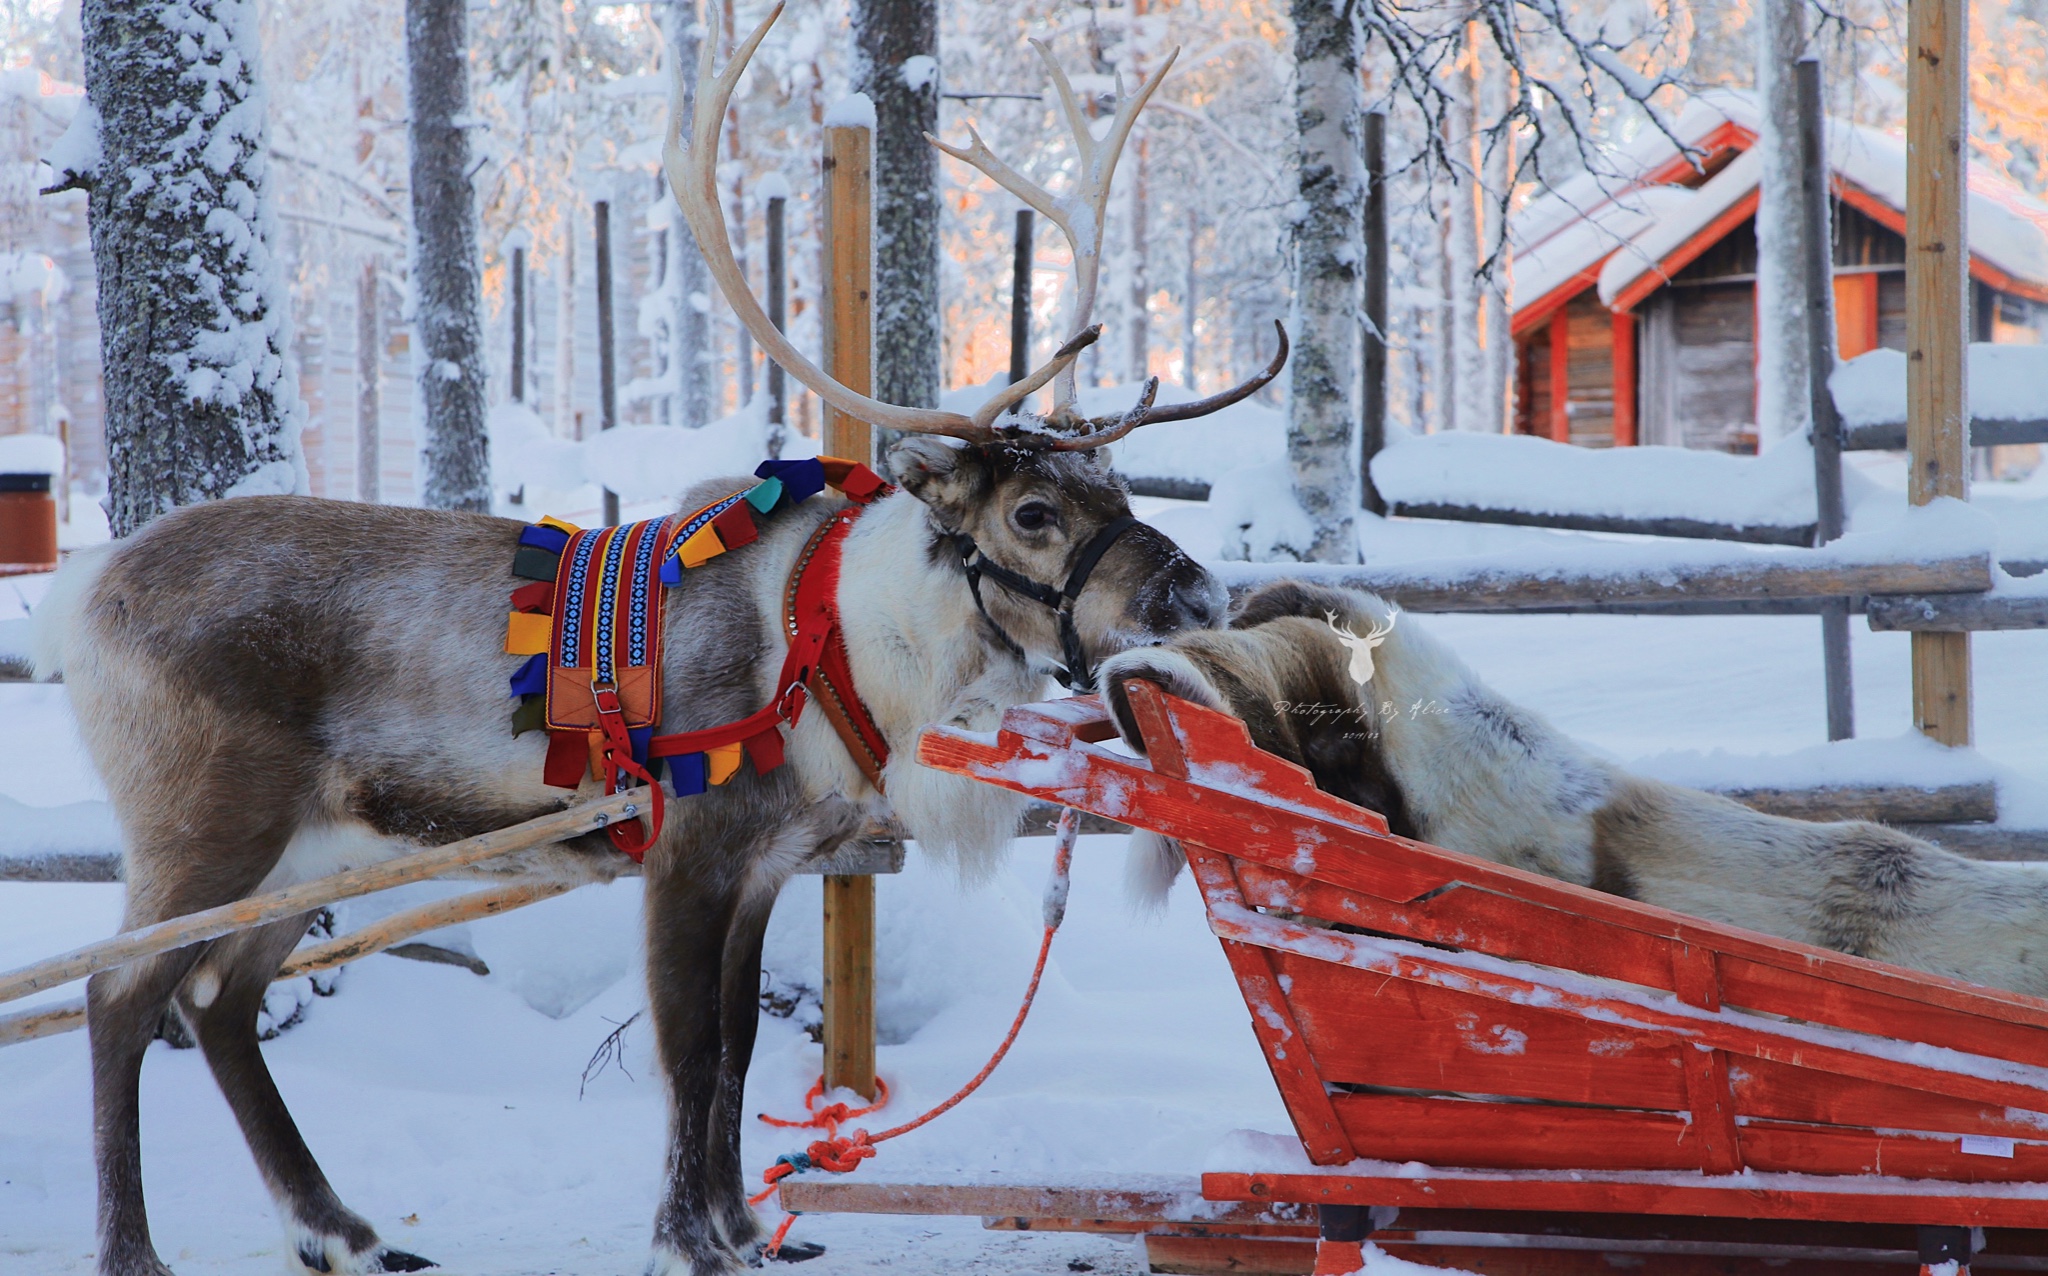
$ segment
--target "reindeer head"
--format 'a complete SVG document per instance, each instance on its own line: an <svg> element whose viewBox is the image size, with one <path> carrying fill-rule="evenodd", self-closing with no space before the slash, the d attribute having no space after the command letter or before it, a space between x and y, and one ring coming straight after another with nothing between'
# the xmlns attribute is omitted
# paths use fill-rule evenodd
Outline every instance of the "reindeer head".
<svg viewBox="0 0 2048 1276"><path fill-rule="evenodd" d="M1131 409L1111 417L1089 418L1076 411L1072 364L1102 331L1089 324L1110 180L1135 118L1172 64L1172 57L1119 106L1105 138L1096 141L1063 73L1043 45L1036 46L1049 67L1083 163L1078 188L1060 201L1007 166L975 135L969 149L933 144L982 170L1059 225L1073 248L1076 275L1075 334L1038 370L993 395L972 414L889 405L845 387L811 363L769 322L732 254L716 179L718 138L736 82L783 7L779 3L715 76L716 12L702 50L695 105L686 126L680 89L673 96L663 167L713 278L764 352L830 406L849 416L908 436L892 450L888 465L904 488L927 507L933 524L960 557L977 600L1004 643L1032 655L1060 659L1084 687L1088 681L1086 656L1159 640L1181 628L1221 625L1226 604L1221 586L1166 537L1130 517L1127 491L1096 451L1145 425L1205 416L1253 394L1280 372L1289 352L1284 327L1274 361L1242 385L1196 402L1155 407L1156 379L1148 380ZM1025 408L1026 400L1054 381L1054 405L1042 414Z"/></svg>
<svg viewBox="0 0 2048 1276"><path fill-rule="evenodd" d="M1374 674L1373 650L1385 642L1392 632L1399 613L1390 613L1384 622L1374 622L1366 635L1360 636L1347 626L1339 626L1334 612L1325 611L1326 624L1350 653L1348 674L1361 688L1371 681Z"/></svg>

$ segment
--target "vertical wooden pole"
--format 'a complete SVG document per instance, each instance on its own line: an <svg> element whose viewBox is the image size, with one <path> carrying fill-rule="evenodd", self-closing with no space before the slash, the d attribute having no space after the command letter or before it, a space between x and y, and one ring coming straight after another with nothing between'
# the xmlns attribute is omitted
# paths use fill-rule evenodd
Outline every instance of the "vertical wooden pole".
<svg viewBox="0 0 2048 1276"><path fill-rule="evenodd" d="M1387 352L1385 338L1388 322L1389 239L1385 178L1385 111L1368 112L1363 118L1363 143L1366 190L1364 225L1366 272L1364 282L1364 311L1367 324L1362 351L1363 374L1361 426L1361 494L1363 507L1376 514L1385 514L1388 507L1372 481L1370 464L1385 444L1387 407Z"/></svg>
<svg viewBox="0 0 2048 1276"><path fill-rule="evenodd" d="M1569 392L1569 322L1566 310L1561 307L1552 317L1549 327L1550 353L1550 381L1549 436L1555 442L1570 443Z"/></svg>
<svg viewBox="0 0 2048 1276"><path fill-rule="evenodd" d="M614 341L613 282L609 211L609 201L599 200L594 205L595 258L600 399L600 430L610 430L617 424L616 403L616 367ZM620 521L619 496L608 488L602 494L604 524L615 527Z"/></svg>
<svg viewBox="0 0 2048 1276"><path fill-rule="evenodd" d="M872 138L865 128L834 127L825 129L824 172L826 233L823 268L826 318L824 348L826 371L842 384L866 395L873 386L872 301ZM871 1099L875 1096L874 974L875 892L873 876L828 875L824 880L823 941L824 1080L827 1088L846 1088ZM825 454L873 463L872 427L826 407L822 444Z"/></svg>
<svg viewBox="0 0 2048 1276"><path fill-rule="evenodd" d="M1843 534L1845 519L1840 450L1840 420L1828 385L1837 357L1830 208L1831 174L1827 157L1819 60L1809 57L1796 63L1801 158L1802 230L1810 409L1817 498L1816 545L1825 544ZM1827 599L1822 608L1824 678L1828 739L1850 739L1854 733L1853 689L1849 642L1849 598Z"/></svg>
<svg viewBox="0 0 2048 1276"><path fill-rule="evenodd" d="M510 399L514 402L524 402L526 383L526 249L520 247L513 249L510 266L511 346L510 357Z"/></svg>
<svg viewBox="0 0 2048 1276"><path fill-rule="evenodd" d="M1966 377L1968 265L1965 213L1967 98L1967 0L1909 0L1908 26L1907 321L1909 500L1920 505L1942 496L1968 499ZM1917 632L1912 635L1913 716L1918 729L1944 744L1959 746L1972 742L1970 634Z"/></svg>
<svg viewBox="0 0 2048 1276"><path fill-rule="evenodd" d="M1613 446L1631 447L1637 444L1637 384L1636 371L1637 317L1632 311L1613 314L1611 329Z"/></svg>
<svg viewBox="0 0 2048 1276"><path fill-rule="evenodd" d="M824 130L825 238L821 265L826 296L824 338L825 369L844 385L866 394L871 391L873 372L872 305L872 139L870 130L857 127L832 127ZM866 423L847 416L828 406L824 409L824 453L872 464L872 428Z"/></svg>
<svg viewBox="0 0 2048 1276"><path fill-rule="evenodd" d="M786 331L786 196L772 195L766 201L765 214L767 245L767 312L769 320L778 332ZM787 433L787 386L783 368L770 358L767 362L768 416L769 426L768 439L770 456L778 459Z"/></svg>
<svg viewBox="0 0 2048 1276"><path fill-rule="evenodd" d="M1035 216L1033 210L1026 208L1016 212L1010 323L1009 382L1013 384L1023 379L1030 370L1032 277L1034 250Z"/></svg>

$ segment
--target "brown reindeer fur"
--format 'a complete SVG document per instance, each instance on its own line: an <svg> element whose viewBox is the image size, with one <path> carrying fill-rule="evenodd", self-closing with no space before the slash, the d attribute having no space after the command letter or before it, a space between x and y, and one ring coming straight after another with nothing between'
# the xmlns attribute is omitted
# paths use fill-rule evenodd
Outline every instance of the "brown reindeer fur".
<svg viewBox="0 0 2048 1276"><path fill-rule="evenodd" d="M1101 675L1125 738L1138 745L1121 683L1135 677L1245 719L1255 743L1309 769L1321 789L1386 814L1393 832L1656 905L1802 942L2033 995L2048 995L2048 866L1970 861L1901 832L1866 822L1812 823L1762 814L1723 797L1633 775L1584 751L1538 716L1497 696L1411 616L1402 616L1378 651L1372 682L1360 687L1347 673L1350 654L1326 619L1360 632L1394 614L1384 601L1363 593L1284 581L1248 596L1227 632L1194 632L1105 661ZM1135 845L1134 880L1144 889L1161 892L1178 866L1177 851L1153 838Z"/></svg>
<svg viewBox="0 0 2048 1276"><path fill-rule="evenodd" d="M455 840L566 806L572 795L541 783L545 734L511 735L507 679L520 660L502 651L518 522L473 515L282 497L237 499L168 513L127 542L66 568L40 621L46 662L61 665L84 736L111 793L126 836L129 928L420 847ZM753 1043L762 933L778 888L805 860L828 852L869 822L890 819L972 872L1008 843L1021 800L915 763L915 734L930 720L989 729L1007 706L1043 695L1044 675L1008 653L975 610L945 532L964 531L1011 570L1054 584L1098 527L1129 511L1123 488L1091 454L1050 454L914 437L893 454L901 490L869 508L847 539L839 601L855 679L892 751L884 798L868 785L819 711L788 731L789 765L668 804L666 826L645 860L648 982L657 1046L670 1091L670 1150L650 1273L733 1272L760 1235L737 1162L742 1086ZM282 923L96 976L89 985L103 1276L159 1276L142 1200L136 1093L142 1055L173 996L198 1037L307 1269L332 1273L407 1270L424 1261L388 1248L332 1191L286 1112L256 1046L255 1007L303 926ZM667 597L662 732L690 731L737 719L768 703L783 653L782 591L801 543L836 503L817 499L764 520L759 541L688 572ZM1164 537L1144 527L1116 542L1075 611L1082 636L1098 654L1222 619L1223 591ZM593 836L491 862L489 872L605 881L625 860ZM1040 662L1059 652L1050 612L989 590L989 611ZM748 484L733 478L685 494L688 510ZM1018 512L1034 502L1053 511L1045 526L1027 529Z"/></svg>

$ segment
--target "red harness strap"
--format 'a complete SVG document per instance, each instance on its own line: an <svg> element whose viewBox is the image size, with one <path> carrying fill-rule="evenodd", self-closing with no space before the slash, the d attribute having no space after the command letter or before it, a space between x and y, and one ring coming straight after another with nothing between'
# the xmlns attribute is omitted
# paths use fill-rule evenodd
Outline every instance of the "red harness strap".
<svg viewBox="0 0 2048 1276"><path fill-rule="evenodd" d="M892 489L880 485L859 496L821 525L798 558L785 591L785 631L790 642L771 703L744 719L697 731L653 736L647 748L649 759L701 752L741 743L759 775L782 764L785 752L778 725L797 723L808 695L815 693L865 774L880 788L880 771L889 756L887 743L855 691L836 606L845 537L869 502ZM658 835L664 806L659 784L654 784L650 830L644 840L622 838L618 826L610 830L614 846L638 861ZM632 763L621 717L604 712L607 764L622 756L626 772L647 781L646 773Z"/></svg>

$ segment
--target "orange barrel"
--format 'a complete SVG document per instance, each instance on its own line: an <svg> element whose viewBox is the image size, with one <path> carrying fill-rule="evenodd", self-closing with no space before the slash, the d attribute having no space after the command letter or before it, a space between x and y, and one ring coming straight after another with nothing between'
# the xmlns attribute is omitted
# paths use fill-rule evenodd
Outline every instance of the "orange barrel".
<svg viewBox="0 0 2048 1276"><path fill-rule="evenodd" d="M54 571L58 562L58 529L57 504L51 493L51 475L44 473L0 473L0 575L8 575Z"/></svg>

